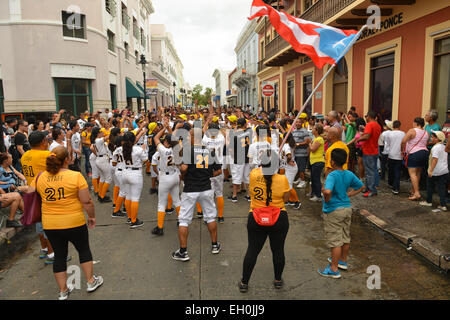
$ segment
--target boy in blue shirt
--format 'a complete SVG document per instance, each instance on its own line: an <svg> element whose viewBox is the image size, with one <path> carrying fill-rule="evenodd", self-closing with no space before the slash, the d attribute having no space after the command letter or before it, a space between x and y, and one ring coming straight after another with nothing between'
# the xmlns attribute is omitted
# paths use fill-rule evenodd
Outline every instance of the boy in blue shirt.
<svg viewBox="0 0 450 320"><path fill-rule="evenodd" d="M331 250L331 258L327 258L330 263L326 268L317 271L323 276L339 279L341 275L338 268L345 270L347 269L347 260L350 244L350 230L352 210L349 197L353 196L361 192L364 187L363 183L350 171L342 169L347 160L347 154L345 150L341 149L334 149L331 154L331 163L333 171L327 176L323 190L324 199L323 206L323 212L325 237L327 245ZM348 191L351 187L352 190Z"/></svg>

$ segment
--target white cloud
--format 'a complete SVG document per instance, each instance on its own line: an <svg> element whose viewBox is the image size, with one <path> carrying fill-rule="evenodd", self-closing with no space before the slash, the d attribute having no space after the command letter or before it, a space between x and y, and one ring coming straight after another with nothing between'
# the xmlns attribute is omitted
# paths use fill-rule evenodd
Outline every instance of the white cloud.
<svg viewBox="0 0 450 320"><path fill-rule="evenodd" d="M152 0L156 12L151 17L151 24L165 24L167 31L172 33L178 54L184 66L184 79L193 86L198 84L215 89L215 83L212 75L215 69L232 70L236 67L236 58L234 50L239 35L248 20L252 0Z"/></svg>

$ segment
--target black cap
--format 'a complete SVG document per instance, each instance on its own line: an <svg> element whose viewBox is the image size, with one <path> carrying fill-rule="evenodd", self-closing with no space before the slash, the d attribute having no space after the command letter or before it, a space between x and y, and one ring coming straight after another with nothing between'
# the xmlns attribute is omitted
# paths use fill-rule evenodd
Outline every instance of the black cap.
<svg viewBox="0 0 450 320"><path fill-rule="evenodd" d="M29 142L31 147L39 146L42 142L47 137L48 133L47 131L34 131L29 135L28 140Z"/></svg>

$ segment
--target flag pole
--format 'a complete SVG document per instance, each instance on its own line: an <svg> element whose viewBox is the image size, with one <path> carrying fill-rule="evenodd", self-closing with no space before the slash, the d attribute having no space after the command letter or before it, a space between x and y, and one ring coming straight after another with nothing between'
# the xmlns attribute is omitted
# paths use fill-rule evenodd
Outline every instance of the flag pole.
<svg viewBox="0 0 450 320"><path fill-rule="evenodd" d="M293 130L295 124L298 119L307 105L311 100L315 93L322 84L327 77L345 55L350 49L358 39L363 31L369 26L365 25L361 28L361 29L348 45L341 55L336 61L334 65L329 69L316 86L311 93L303 105L294 121L292 125L285 136L279 150L279 154L280 153L289 135Z"/></svg>

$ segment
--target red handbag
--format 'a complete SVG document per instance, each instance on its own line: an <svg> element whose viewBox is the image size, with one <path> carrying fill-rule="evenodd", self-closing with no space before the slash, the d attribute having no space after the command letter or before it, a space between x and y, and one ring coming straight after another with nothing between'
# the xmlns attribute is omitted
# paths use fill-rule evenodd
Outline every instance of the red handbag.
<svg viewBox="0 0 450 320"><path fill-rule="evenodd" d="M253 216L255 220L259 225L264 226L273 226L277 221L279 217L281 210L280 208L274 207L269 206L269 207L258 208L254 208L253 211Z"/></svg>
<svg viewBox="0 0 450 320"><path fill-rule="evenodd" d="M37 190L37 185L39 177L42 172L37 175L35 186L36 185L34 192L21 194L24 202L24 212L21 218L22 225L26 226L34 224L41 221L42 215L41 209L42 201L40 196Z"/></svg>

